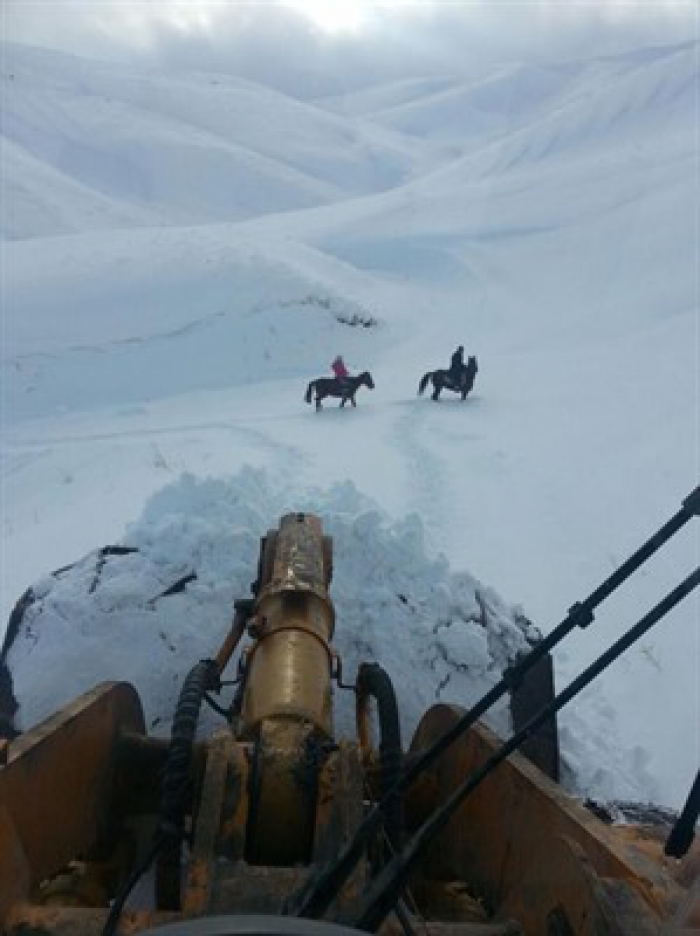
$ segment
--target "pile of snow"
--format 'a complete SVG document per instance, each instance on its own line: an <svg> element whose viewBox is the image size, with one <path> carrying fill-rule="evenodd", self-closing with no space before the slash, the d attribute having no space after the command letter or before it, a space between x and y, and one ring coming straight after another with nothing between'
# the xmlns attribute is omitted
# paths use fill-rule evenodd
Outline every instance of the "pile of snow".
<svg viewBox="0 0 700 936"><path fill-rule="evenodd" d="M515 609L467 572L452 572L445 558L427 554L421 520L414 514L394 522L349 482L300 497L272 481L263 471L246 470L232 480L199 480L187 475L152 496L141 519L129 528L125 543L137 551L113 554L91 553L75 565L47 576L32 586L32 596L7 657L19 706L19 727L26 729L102 680L127 680L137 686L151 732L167 735L183 678L197 660L215 655L229 628L235 598L248 597L257 566L259 539L285 513L302 510L319 514L334 543L334 578L331 591L338 619L334 643L342 658L344 681L351 681L362 661L379 661L389 673L397 691L405 736L408 741L422 713L438 700L469 707L499 680L505 667L539 638L537 630ZM635 752L620 751L608 715L607 724L565 735L564 758L575 764L575 786L583 792L621 796L620 775L631 781L625 792L636 790L632 779L640 764ZM345 693L336 694L337 733L351 736L354 716ZM490 725L504 737L511 731L506 699L488 717ZM595 764L609 765L602 774Z"/></svg>

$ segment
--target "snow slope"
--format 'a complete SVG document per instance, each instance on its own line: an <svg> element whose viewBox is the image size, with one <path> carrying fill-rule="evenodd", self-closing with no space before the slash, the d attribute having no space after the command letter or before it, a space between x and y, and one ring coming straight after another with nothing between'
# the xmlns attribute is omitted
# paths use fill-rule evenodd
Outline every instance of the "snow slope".
<svg viewBox="0 0 700 936"><path fill-rule="evenodd" d="M253 557L240 558L235 575L224 561L228 519L247 549L284 510L304 505L328 516L337 544L339 637L354 663L362 651L395 666L408 723L433 698L447 673L430 667L446 635L431 630L447 612L467 623L476 588L489 590L510 627L521 612L546 632L676 510L699 479L698 47L685 45L562 66L543 74L520 62L471 83L412 79L364 91L355 99L301 104L261 86L224 76L147 74L14 45L5 49L4 193L2 390L3 612L38 578L107 543L148 539L161 561L184 562L209 541L220 616ZM678 806L698 766L700 605L692 596L562 717L563 749L579 789L598 795L653 797ZM557 653L557 680L561 686L686 575L700 554L696 522ZM75 671L97 676L95 644L80 622L85 606L57 584L46 590L82 663L67 655L38 693L31 676L59 652L49 631L15 651L20 697L30 721L72 692ZM340 350L353 370L371 370L377 389L359 392L357 410L313 412L301 397ZM471 668L440 688L441 697L464 705L503 665L502 645L470 627L451 650ZM475 393L463 404L447 395L437 404L415 396L421 374L444 365L459 342L480 359ZM411 572L424 630L408 628L393 576L399 561ZM352 596L376 569L384 570L360 615L352 611ZM169 623L186 669L189 644L182 616ZM382 589L392 608L388 645L381 636ZM165 693L153 698L152 717L166 719L171 707ZM121 649L111 644L100 661L121 666ZM116 597L138 592L132 582L110 584Z"/></svg>
<svg viewBox="0 0 700 936"><path fill-rule="evenodd" d="M65 223L82 230L110 225L110 216L92 211L71 193L75 186L93 191L95 199L117 199L136 214L149 210L151 223L198 223L254 217L264 213L336 202L344 196L384 188L409 175L418 161L414 150L389 133L366 132L363 127L245 80L212 75L176 76L134 73L52 52L5 42L2 57L4 95L3 136L27 159L34 158L63 179ZM3 228L6 237L18 238L64 233L57 220L40 226L23 211L19 192L34 199L36 216L41 205L56 198L37 183L27 193L31 173L11 163L5 167L7 191Z"/></svg>

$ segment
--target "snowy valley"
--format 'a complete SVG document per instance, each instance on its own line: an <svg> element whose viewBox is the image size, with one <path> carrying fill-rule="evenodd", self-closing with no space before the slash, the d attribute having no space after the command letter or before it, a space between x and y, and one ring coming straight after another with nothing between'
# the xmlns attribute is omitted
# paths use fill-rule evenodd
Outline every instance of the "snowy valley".
<svg viewBox="0 0 700 936"><path fill-rule="evenodd" d="M232 599L243 596L254 576L258 540L288 509L317 512L335 539L336 641L350 668L375 657L396 681L407 733L434 698L468 706L525 644L524 618L545 634L666 520L698 482L700 458L698 43L690 42L547 66L518 61L477 78L413 76L341 95L295 98L267 85L215 72L148 71L8 42L2 47L2 618L30 586L42 600L40 620L28 617L9 654L23 729L99 679L127 678L147 696L149 721L163 724L173 707L179 674L217 647L229 621ZM561 743L570 783L581 794L682 804L700 760L700 602L694 594L560 716ZM555 653L560 689L698 564L700 531L695 521ZM371 371L376 387L358 392L357 409L307 406L303 394L339 352L354 372ZM445 366L458 343L480 361L474 392L463 402L447 392L438 404L416 394L423 373ZM147 561L106 563L100 588L91 592L95 549L114 542L140 547ZM171 580L193 570L198 580L174 605L147 605ZM64 580L49 573L75 561L77 573ZM479 624L482 602L490 607L488 629ZM507 731L503 710L491 722Z"/></svg>

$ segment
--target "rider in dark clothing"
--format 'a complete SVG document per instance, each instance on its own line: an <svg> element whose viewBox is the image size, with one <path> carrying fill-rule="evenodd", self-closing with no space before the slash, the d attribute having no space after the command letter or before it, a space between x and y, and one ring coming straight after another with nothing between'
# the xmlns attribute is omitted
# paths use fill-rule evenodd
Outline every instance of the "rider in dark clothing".
<svg viewBox="0 0 700 936"><path fill-rule="evenodd" d="M452 381L457 384L460 383L464 368L464 347L460 345L451 357L451 362L449 370L449 375Z"/></svg>

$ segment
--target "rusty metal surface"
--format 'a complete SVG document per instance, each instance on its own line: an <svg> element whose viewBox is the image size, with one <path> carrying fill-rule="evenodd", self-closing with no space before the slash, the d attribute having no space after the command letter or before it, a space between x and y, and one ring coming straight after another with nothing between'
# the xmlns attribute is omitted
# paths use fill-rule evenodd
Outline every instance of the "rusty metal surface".
<svg viewBox="0 0 700 936"><path fill-rule="evenodd" d="M700 884L700 837L696 837L689 851L683 858L670 860L664 855L664 848L671 826L655 826L643 824L624 824L611 826L617 842L626 842L637 852L643 853L651 862L663 864L677 883L684 888L690 888L696 883Z"/></svg>
<svg viewBox="0 0 700 936"><path fill-rule="evenodd" d="M12 906L19 902L26 900L31 888L31 870L24 850L16 828L6 807L0 807L0 931Z"/></svg>
<svg viewBox="0 0 700 936"><path fill-rule="evenodd" d="M220 864L214 868L215 878L212 894L211 914L238 913L252 913L281 914L286 898L304 883L309 870L303 867L272 867L254 866L241 863L236 865Z"/></svg>
<svg viewBox="0 0 700 936"><path fill-rule="evenodd" d="M328 861L338 854L343 845L347 844L358 829L363 817L363 773L357 743L342 740L335 751L330 754L319 771L317 817L313 854L313 860L318 863Z"/></svg>
<svg viewBox="0 0 700 936"><path fill-rule="evenodd" d="M298 753L286 762L286 753L294 747L289 737L280 738L278 723L272 723L262 731L273 771L263 775L263 782L254 785L260 792L256 803L249 837L258 849L275 850L263 866L244 861L242 836L246 826L249 779L247 747L223 736L215 738L208 755L183 902L185 916L207 915L217 913L280 912L287 897L299 887L309 873L308 867L272 867L275 861L288 860L288 854L280 854L277 849L295 847L307 832L307 821L314 832L313 853L304 857L317 863L336 854L340 846L351 838L362 819L363 778L356 744L345 742L323 759L313 784L318 786L317 822L298 813ZM363 863L342 894L337 906L348 907L355 903L367 880L367 870ZM287 723L297 744L306 743L297 723ZM279 759L273 747L279 743L284 756ZM263 817L257 825L258 810L263 810Z"/></svg>
<svg viewBox="0 0 700 936"><path fill-rule="evenodd" d="M420 917L409 917L410 924L413 926L414 932L420 936L523 936L524 932L517 922L509 920L485 923L463 922L427 921ZM379 936L406 936L406 930L398 919L394 917L389 917L377 932Z"/></svg>
<svg viewBox="0 0 700 936"><path fill-rule="evenodd" d="M275 591L288 590L313 590L322 595L326 593L329 577L326 567L323 533L320 519L313 514L286 514L280 522L271 579L268 588Z"/></svg>
<svg viewBox="0 0 700 936"><path fill-rule="evenodd" d="M319 774L317 817L312 861L319 867L338 855L343 846L350 842L363 820L365 792L363 770L358 746L355 742L341 741L324 763ZM358 865L329 910L329 917L346 915L356 905L369 882L370 871L367 862L363 860Z"/></svg>
<svg viewBox="0 0 700 936"><path fill-rule="evenodd" d="M411 896L420 907L423 915L429 919L438 919L445 922L476 922L485 923L489 921L489 915L483 901L471 893L467 884L463 881L438 881L425 877L419 877L411 884Z"/></svg>
<svg viewBox="0 0 700 936"><path fill-rule="evenodd" d="M108 910L56 907L38 907L26 904L14 907L2 931L4 936L102 936ZM153 912L145 911L124 911L118 931L121 936L130 936L152 927L169 923L180 919L179 915Z"/></svg>
<svg viewBox="0 0 700 936"><path fill-rule="evenodd" d="M230 745L235 744L229 736L217 735L209 742L203 781L198 792L190 859L184 891L181 901L182 910L186 916L204 915L208 910L211 893L212 877L212 867L226 787L226 782Z"/></svg>
<svg viewBox="0 0 700 936"><path fill-rule="evenodd" d="M77 855L85 854L109 827L113 819L109 812L113 769L113 757L119 732L123 729L136 733L144 731L143 713L135 690L127 683L105 683L84 695L35 728L11 742L7 764L0 768L0 811L11 817L12 833L4 825L0 853L13 848L13 840L20 842L28 871L28 886L32 888ZM6 903L3 892L7 884L4 878L0 883L0 906Z"/></svg>
<svg viewBox="0 0 700 936"><path fill-rule="evenodd" d="M251 807L248 821L246 859L255 864L286 866L309 862L315 823L318 766L311 756L315 727L310 722L285 720L263 721L256 748L252 779Z"/></svg>
<svg viewBox="0 0 700 936"><path fill-rule="evenodd" d="M246 746L238 744L230 735L219 734L208 745L208 755L194 822L194 835L182 901L183 914L188 917L208 914L211 910L212 894L217 866L223 857L232 864L242 861L244 853L248 807L248 763Z"/></svg>
<svg viewBox="0 0 700 936"><path fill-rule="evenodd" d="M498 767L467 800L438 839L425 863L426 873L435 878L468 880L491 906L522 921L526 934L546 934L548 914L562 901L569 919L578 921L572 932L578 935L619 932L629 936L642 934L641 917L636 929L611 929L618 923L609 921L611 901L601 882L608 878L629 885L638 896L637 913L646 915L651 926L668 917L681 892L661 861L650 861L647 856L616 839L613 830L603 824L517 753ZM500 741L484 727L478 724L448 750L425 778L410 791L408 811L410 824L415 825L497 749ZM424 715L411 744L412 751L427 747L460 717L463 710L440 704Z"/></svg>
<svg viewBox="0 0 700 936"><path fill-rule="evenodd" d="M700 933L700 876L695 879L686 896L677 909L674 918L667 932L665 928L663 936L679 936L688 932Z"/></svg>
<svg viewBox="0 0 700 936"><path fill-rule="evenodd" d="M33 903L44 906L88 907L94 908L107 907L110 899L117 889L126 869L132 865L136 856L136 842L130 837L121 837L114 849L101 860L88 860L74 859L56 874L42 882L38 890L33 895Z"/></svg>
<svg viewBox="0 0 700 936"><path fill-rule="evenodd" d="M233 861L242 860L244 855L247 823L249 809L250 763L252 756L252 746L238 743L227 748L227 769L216 848L216 856Z"/></svg>

